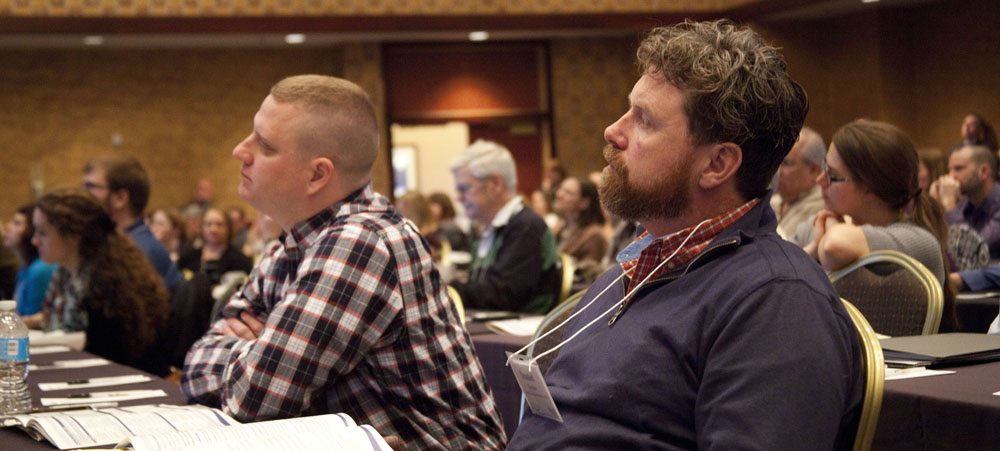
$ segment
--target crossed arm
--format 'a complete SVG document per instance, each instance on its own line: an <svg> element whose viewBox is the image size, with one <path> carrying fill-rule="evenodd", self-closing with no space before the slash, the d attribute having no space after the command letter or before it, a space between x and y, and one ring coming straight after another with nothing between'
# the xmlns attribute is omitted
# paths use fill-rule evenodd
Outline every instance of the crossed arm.
<svg viewBox="0 0 1000 451"><path fill-rule="evenodd" d="M839 269L847 265L870 252L870 247L863 231L860 227L854 224L850 216L841 216L829 210L821 210L814 218L813 224L814 228L812 240L803 247L807 254L819 262L823 268L829 271Z"/></svg>

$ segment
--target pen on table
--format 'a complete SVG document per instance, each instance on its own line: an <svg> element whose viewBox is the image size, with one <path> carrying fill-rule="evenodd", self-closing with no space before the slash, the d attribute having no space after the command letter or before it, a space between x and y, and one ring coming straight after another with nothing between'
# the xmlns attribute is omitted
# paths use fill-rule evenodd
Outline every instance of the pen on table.
<svg viewBox="0 0 1000 451"><path fill-rule="evenodd" d="M80 393L70 394L65 397L70 398L80 398L103 397L120 397L129 396L133 393L121 392L88 392L86 393Z"/></svg>
<svg viewBox="0 0 1000 451"><path fill-rule="evenodd" d="M33 407L31 410L32 413L36 413L56 411L81 410L91 410L103 408L118 407L118 402L114 401L106 401L104 402L100 402L89 404L72 404L52 406L47 406Z"/></svg>

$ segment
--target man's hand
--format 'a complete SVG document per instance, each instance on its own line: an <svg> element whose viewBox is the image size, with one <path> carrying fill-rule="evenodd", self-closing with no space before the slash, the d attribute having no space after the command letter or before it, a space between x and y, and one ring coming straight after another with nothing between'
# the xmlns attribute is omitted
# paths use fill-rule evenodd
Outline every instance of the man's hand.
<svg viewBox="0 0 1000 451"><path fill-rule="evenodd" d="M246 340L255 340L260 334L264 325L261 321L249 312L243 311L238 318L227 318L226 323L223 327L222 331L224 335L232 336Z"/></svg>
<svg viewBox="0 0 1000 451"><path fill-rule="evenodd" d="M947 174L940 177L937 181L933 182L930 191L931 196L939 200L945 211L949 211L955 208L960 196L960 184L957 179Z"/></svg>

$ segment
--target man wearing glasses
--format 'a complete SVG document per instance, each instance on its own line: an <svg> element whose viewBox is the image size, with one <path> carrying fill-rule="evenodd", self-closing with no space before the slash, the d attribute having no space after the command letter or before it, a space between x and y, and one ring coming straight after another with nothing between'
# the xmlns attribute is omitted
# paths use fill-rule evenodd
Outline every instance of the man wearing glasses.
<svg viewBox="0 0 1000 451"><path fill-rule="evenodd" d="M478 224L480 231L473 247L474 254L468 281L452 281L467 308L538 313L547 313L555 303L555 261L557 257L554 236L541 218L525 205L521 196L517 195L517 179L515 163L509 151L495 142L479 140L466 149L452 165L459 200L463 205L469 218Z"/></svg>
<svg viewBox="0 0 1000 451"><path fill-rule="evenodd" d="M103 204L119 231L129 236L136 245L140 248L163 279L168 290L172 291L181 284L183 280L175 264L164 247L154 236L142 216L150 195L150 182L147 173L136 159L129 157L104 156L91 160L84 168L83 186Z"/></svg>
<svg viewBox="0 0 1000 451"><path fill-rule="evenodd" d="M823 209L824 205L820 188L816 181L825 157L826 147L821 136L811 128L803 127L795 144L779 166L776 192L769 202L778 219L778 234L786 238L794 235L799 224L806 221L813 215Z"/></svg>

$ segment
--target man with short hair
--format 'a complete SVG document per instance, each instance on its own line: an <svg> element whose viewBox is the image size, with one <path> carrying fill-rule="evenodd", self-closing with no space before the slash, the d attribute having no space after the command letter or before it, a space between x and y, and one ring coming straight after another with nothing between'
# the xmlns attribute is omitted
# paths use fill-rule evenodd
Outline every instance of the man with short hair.
<svg viewBox="0 0 1000 451"><path fill-rule="evenodd" d="M991 259L1000 259L1000 186L996 183L997 159L991 150L981 145L966 145L952 152L949 158L949 173L936 180L930 188L931 196L939 200L946 211L946 219L949 224L965 224L978 233L989 246Z"/></svg>
<svg viewBox="0 0 1000 451"><path fill-rule="evenodd" d="M467 216L478 223L481 230L473 248L473 259L467 281L452 281L467 309L503 310L543 314L548 312L554 304L556 289L555 263L557 255L554 237L545 222L532 210L526 207L521 196L517 194L517 178L514 160L507 149L492 141L478 140L466 149L452 164L458 198L465 208Z"/></svg>
<svg viewBox="0 0 1000 451"><path fill-rule="evenodd" d="M509 450L569 449L848 449L853 441L862 399L861 351L855 327L822 269L797 247L775 234L776 218L767 204L767 185L798 134L808 107L805 92L787 75L781 55L750 30L722 21L703 23L687 22L671 27L654 29L636 53L643 73L630 94L630 110L605 130L607 166L601 184L602 202L612 214L639 221L647 231L617 257L619 262L588 289L563 333L562 347L544 378L562 421L526 413L511 442Z"/></svg>
<svg viewBox="0 0 1000 451"><path fill-rule="evenodd" d="M252 133L233 150L233 156L242 162L239 196L280 225L284 231L279 243L268 248L244 287L222 309L219 320L188 352L181 381L183 393L196 401L219 407L243 422L341 411L414 449L499 449L506 440L495 405L468 335L434 267L429 249L413 224L397 213L389 200L373 191L369 175L378 151L378 131L374 108L366 92L347 80L317 74L288 77L274 85L255 116Z"/></svg>
<svg viewBox="0 0 1000 451"><path fill-rule="evenodd" d="M128 235L136 245L140 248L163 279L167 288L172 291L180 285L183 280L175 264L162 244L155 238L143 217L143 212L148 202L150 194L150 180L144 168L134 157L104 156L92 160L85 165L83 186L102 203L109 215L114 221L119 231Z"/></svg>
<svg viewBox="0 0 1000 451"><path fill-rule="evenodd" d="M821 136L810 127L803 127L795 144L783 160L778 170L778 181L776 192L769 202L778 219L777 232L783 237L787 238L794 235L799 224L808 220L815 214L824 208L821 190L816 180L821 171L826 152L826 147Z"/></svg>

